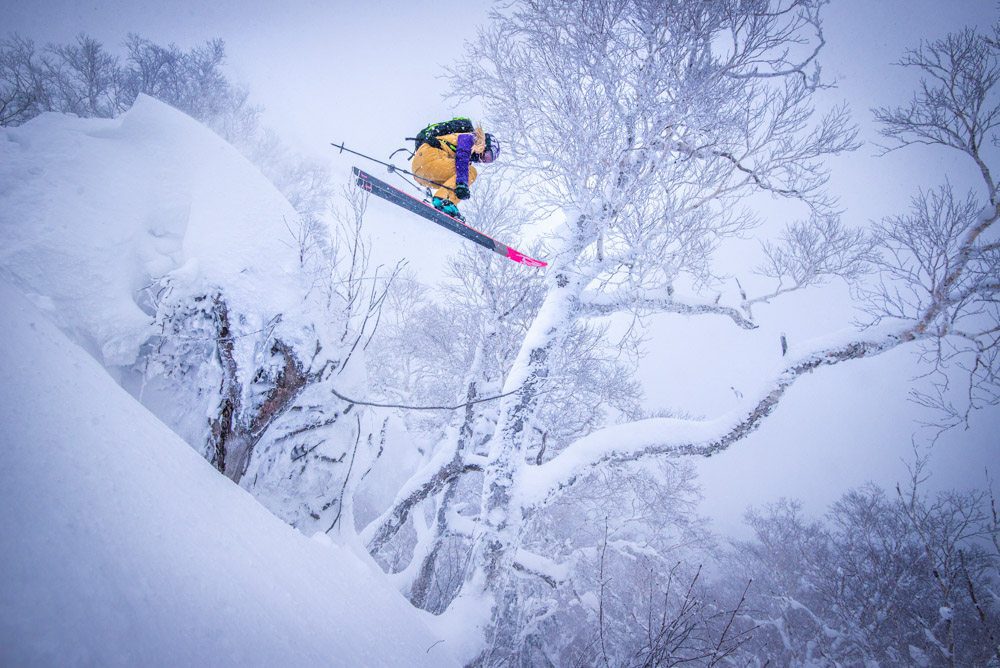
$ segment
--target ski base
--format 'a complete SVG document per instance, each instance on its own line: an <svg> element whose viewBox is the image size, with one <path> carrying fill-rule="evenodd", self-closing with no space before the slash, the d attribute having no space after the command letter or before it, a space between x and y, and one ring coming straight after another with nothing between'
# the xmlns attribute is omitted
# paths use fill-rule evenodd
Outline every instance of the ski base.
<svg viewBox="0 0 1000 668"><path fill-rule="evenodd" d="M460 220L434 208L432 205L413 197L358 168L353 166L354 176L358 187L425 218L513 261L532 267L546 267L547 262L530 257L513 248L493 239L487 235L470 227Z"/></svg>

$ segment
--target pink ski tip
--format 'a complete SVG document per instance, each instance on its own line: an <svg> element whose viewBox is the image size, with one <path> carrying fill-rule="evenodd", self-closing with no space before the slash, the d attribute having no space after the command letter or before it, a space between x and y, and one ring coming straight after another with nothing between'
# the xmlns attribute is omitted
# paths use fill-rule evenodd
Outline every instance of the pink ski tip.
<svg viewBox="0 0 1000 668"><path fill-rule="evenodd" d="M543 267L547 266L547 262L546 262L529 257L510 247L507 247L507 257L512 260L532 267Z"/></svg>

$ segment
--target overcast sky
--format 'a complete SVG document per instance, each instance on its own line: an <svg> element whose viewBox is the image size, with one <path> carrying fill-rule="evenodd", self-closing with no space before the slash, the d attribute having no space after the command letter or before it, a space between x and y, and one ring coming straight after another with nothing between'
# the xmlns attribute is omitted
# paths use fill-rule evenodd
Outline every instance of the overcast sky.
<svg viewBox="0 0 1000 668"><path fill-rule="evenodd" d="M428 122L458 114L476 116L477 108L454 108L443 100L442 66L454 61L487 17L492 3L484 0L422 0L379 2L295 0L278 4L269 0L173 0L169 2L38 0L31 2L0 0L0 33L18 32L39 42L66 42L83 31L113 47L132 31L161 43L175 42L184 49L220 36L227 44L229 70L234 79L250 87L254 101L265 107L265 122L298 152L329 161L346 176L353 160L337 155L328 144L334 140L384 158ZM991 24L997 13L996 0L835 0L826 10L825 33L827 44L821 60L826 78L838 80L838 87L823 94L824 103L848 102L866 140L877 140L871 120L870 107L907 100L915 79L893 63L907 48L965 26ZM847 210L848 220L858 225L896 212L907 204L915 184L926 186L939 182L945 165L956 183L975 176L962 162L934 151L875 158L875 148L870 145L833 164L832 188Z"/></svg>
<svg viewBox="0 0 1000 668"><path fill-rule="evenodd" d="M266 121L299 150L323 156L331 139L382 149L398 144L432 119L454 112L441 101L440 65L459 55L463 40L473 37L476 26L484 21L489 3L464 0L393 2L294 0L278 3L267 0L172 0L168 2L139 2L44 0L30 2L3 0L2 32L16 31L40 42L70 40L82 30L112 46L132 31L161 43L174 42L185 49L218 36L226 41L230 73L251 89L255 101L267 107Z"/></svg>
<svg viewBox="0 0 1000 668"><path fill-rule="evenodd" d="M460 55L463 44L486 19L491 3L481 0L420 0L379 2L299 0L277 3L267 0L172 0L168 2L130 2L99 0L2 0L2 33L15 31L41 42L69 40L82 31L114 46L130 31L160 42L174 42L185 48L219 36L227 42L230 71L250 88L256 100L267 108L267 121L298 149L322 156L328 141L344 139L380 150L392 147L431 120L466 110L449 108L441 99L441 67ZM993 0L835 0L826 12L827 48L822 59L824 71L842 82L835 96L847 98L862 121L872 104L892 101L909 88L890 64L908 46L966 25L989 24L997 11Z"/></svg>
<svg viewBox="0 0 1000 668"><path fill-rule="evenodd" d="M422 0L378 2L300 0L278 3L267 0L173 0L169 2L38 0L32 2L2 0L2 33L17 32L41 42L64 42L83 31L111 45L120 44L128 32L136 32L157 42L174 42L186 48L219 36L227 42L230 73L249 87L255 100L266 108L265 121L299 152L330 159L345 172L350 165L332 156L329 141L345 141L384 157L428 122L460 113L473 116L477 109L455 109L442 100L442 66L453 61L486 18L492 3L481 0ZM826 49L821 59L826 75L839 80L839 87L825 95L829 102L847 100L871 140L870 107L906 99L914 81L892 63L906 47L968 25L989 25L998 13L995 0L835 0L826 10ZM891 184L899 182L899 192L910 192L913 176L922 173L913 155L894 162L867 160L874 151L868 146L850 158L850 168L835 169L833 186L852 215L861 219L882 217L907 199L894 199ZM874 187L870 173L897 175Z"/></svg>
<svg viewBox="0 0 1000 668"><path fill-rule="evenodd" d="M460 114L476 116L476 108L454 108L442 101L442 66L453 61L486 18L491 3L468 0L413 0L409 2L226 0L176 0L150 3L53 0L31 2L0 0L0 33L16 32L40 42L66 42L82 31L112 46L133 31L159 43L175 42L184 49L218 36L226 40L230 74L250 88L254 101L266 107L265 121L299 152L326 159L345 174L354 160L335 155L328 142L341 141L384 158L427 123ZM805 407L832 395L812 392L807 380L769 424L774 433L797 429L811 433L802 421L835 422L877 404L889 417L878 423L873 413L836 437L872 456L845 456L837 442L828 442L822 456L805 456L806 448L765 451L766 433L726 461L725 472L760 466L759 489L736 490L733 476L720 474L716 457L701 469L718 517L729 503L737 515L748 501L758 503L777 494L807 495L817 477L828 476L831 491L861 482L875 470L889 471L879 481L891 485L908 440L897 438L893 450L881 446L899 432L898 422L907 416L905 379L894 378L907 361L895 359L829 373L837 387L864 386L864 391L835 390L840 413L825 406ZM823 73L839 82L838 88L822 93L821 104L849 103L867 141L877 140L869 109L878 105L905 103L914 87L915 76L892 64L908 48L966 26L990 25L998 14L995 0L834 0L826 13ZM917 188L939 184L946 175L955 184L972 183L975 175L963 162L939 150L909 150L880 157L870 143L852 155L832 161L832 190L840 198L847 222L857 225L902 211ZM654 405L688 400L688 410L708 412L733 393L731 377L701 378L698 384L670 382L699 374L699 362L712 351L677 353L667 333L659 333L643 373ZM422 224L398 217L386 223L387 207L374 207L376 225L388 225L393 232L382 238L397 248L416 249L429 234ZM988 426L969 442L975 453L962 455L946 482L956 481L1000 453ZM737 380L750 387L761 366L734 348L723 368L738 367ZM789 336L809 336L842 315L843 308L824 311ZM411 257L411 267L428 270L443 260L443 250L426 246L425 259ZM702 342L716 342L714 324L691 326ZM756 340L777 335L763 327ZM731 492L731 497L712 492L721 488Z"/></svg>

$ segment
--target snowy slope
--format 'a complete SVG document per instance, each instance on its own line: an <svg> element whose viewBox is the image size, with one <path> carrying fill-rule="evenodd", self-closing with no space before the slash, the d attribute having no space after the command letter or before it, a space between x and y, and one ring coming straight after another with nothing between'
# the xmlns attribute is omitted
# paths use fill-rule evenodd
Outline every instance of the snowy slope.
<svg viewBox="0 0 1000 668"><path fill-rule="evenodd" d="M213 455L210 420L217 415L223 374L215 345L215 296L225 302L240 406L236 421L247 425L277 371L273 347L278 340L306 363L305 372L343 361L349 341L339 298L323 292L324 259L317 253L306 269L296 240L300 219L284 196L237 150L197 121L152 98L140 96L130 110L115 119L84 119L56 113L44 114L19 127L0 128L0 271L161 420L206 457ZM330 465L303 467L288 456L300 443L292 438L278 440L307 421L324 422L337 407L320 388L309 388L297 397L317 408L277 415L253 447L243 485L274 513L308 533L331 526L315 509L327 505L331 489L341 489L347 467L337 467L344 449L355 442L354 428L369 429L368 421L345 420L325 427L323 447L310 452ZM361 352L348 367L339 365L338 388L357 397L366 380ZM313 249L329 240L318 238Z"/></svg>
<svg viewBox="0 0 1000 668"><path fill-rule="evenodd" d="M0 665L320 665L325 666L450 665L442 644L425 629L415 610L385 583L381 574L346 549L306 538L275 518L245 492L221 476L119 386L10 285L1 282L0 404L3 408L0 493Z"/></svg>

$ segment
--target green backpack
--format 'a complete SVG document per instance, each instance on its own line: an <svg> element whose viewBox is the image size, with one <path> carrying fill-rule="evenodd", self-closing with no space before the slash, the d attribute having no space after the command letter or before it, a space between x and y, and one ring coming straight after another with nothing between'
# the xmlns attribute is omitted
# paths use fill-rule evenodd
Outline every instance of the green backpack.
<svg viewBox="0 0 1000 668"><path fill-rule="evenodd" d="M415 140L414 153L418 150L422 144L428 144L435 148L440 148L441 144L436 138L444 135L462 133L473 133L475 129L470 119L465 117L456 117L450 120L437 123L432 123L419 132L415 138L406 138Z"/></svg>

